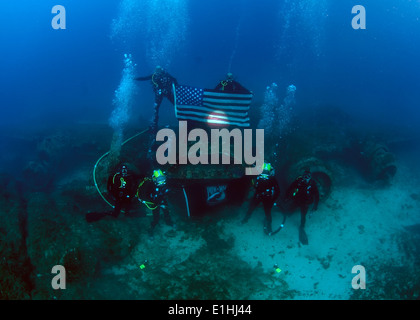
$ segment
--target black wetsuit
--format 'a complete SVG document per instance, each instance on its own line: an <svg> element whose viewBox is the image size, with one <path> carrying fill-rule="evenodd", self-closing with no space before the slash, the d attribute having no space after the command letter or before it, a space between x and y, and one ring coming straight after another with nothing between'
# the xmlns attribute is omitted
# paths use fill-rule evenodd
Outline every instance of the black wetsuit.
<svg viewBox="0 0 420 320"><path fill-rule="evenodd" d="M153 236L154 229L159 222L160 218L160 211L162 208L164 219L166 224L172 226L173 224L170 217L168 205L166 197L169 191L168 187L166 185L157 186L151 179L147 178L141 183L139 187L138 193L139 200L147 201L149 208L152 208L153 219L151 223L151 228L149 234Z"/></svg>
<svg viewBox="0 0 420 320"><path fill-rule="evenodd" d="M151 80L151 81L155 95L154 112L154 117L151 126L151 131L152 136L155 136L157 132L158 121L159 115L159 108L162 101L165 96L173 105L174 103L174 99L173 86L178 84L177 80L167 72L162 69L158 69L156 72L149 76L141 77L136 78L136 80L143 81L147 80Z"/></svg>
<svg viewBox="0 0 420 320"><path fill-rule="evenodd" d="M115 201L115 206L112 215L117 218L123 208L127 215L131 207L132 199L135 194L135 181L133 175L128 175L124 176L119 172L110 177L109 175L107 186L107 191L111 194Z"/></svg>
<svg viewBox="0 0 420 320"><path fill-rule="evenodd" d="M215 90L232 93L241 93L248 94L252 92L250 91L244 87L238 82L232 79L227 79L219 82L219 83L215 88Z"/></svg>
<svg viewBox="0 0 420 320"><path fill-rule="evenodd" d="M305 225L306 221L306 216L310 205L313 203L313 211L317 210L318 205L319 201L319 192L316 184L314 180L310 179L308 184L302 177L299 177L290 185L286 192L286 199L293 201L293 209L300 208L301 216L301 222L299 231L300 241L304 244L308 243L306 234L304 230Z"/></svg>
<svg viewBox="0 0 420 320"><path fill-rule="evenodd" d="M280 193L280 189L277 180L273 177L269 177L265 179L260 176L256 179L254 186L255 188L255 193L253 199L252 199L246 215L242 222L244 223L247 222L255 208L257 207L260 202L262 202L264 207L265 217L265 232L269 234L272 232L272 221L271 210L274 204Z"/></svg>

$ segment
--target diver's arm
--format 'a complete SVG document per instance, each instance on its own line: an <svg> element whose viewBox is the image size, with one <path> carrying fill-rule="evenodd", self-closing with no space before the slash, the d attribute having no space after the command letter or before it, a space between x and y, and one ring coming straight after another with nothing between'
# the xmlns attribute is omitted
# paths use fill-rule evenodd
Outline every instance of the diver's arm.
<svg viewBox="0 0 420 320"><path fill-rule="evenodd" d="M297 181L295 180L289 187L286 192L286 199L292 199L293 197L293 192L297 187Z"/></svg>
<svg viewBox="0 0 420 320"><path fill-rule="evenodd" d="M151 80L153 75L152 73L151 75L142 77L138 77L133 80L141 81L144 81Z"/></svg>
<svg viewBox="0 0 420 320"><path fill-rule="evenodd" d="M232 91L238 93L251 93L251 91L246 88L239 83L240 82L232 81Z"/></svg>
<svg viewBox="0 0 420 320"><path fill-rule="evenodd" d="M273 199L275 200L279 197L280 193L280 188L278 183L276 179L274 178L273 177L274 183L273 182L274 190Z"/></svg>
<svg viewBox="0 0 420 320"><path fill-rule="evenodd" d="M107 186L107 190L110 194L112 189L112 186L113 182L112 184L113 177L111 176L108 177Z"/></svg>
<svg viewBox="0 0 420 320"><path fill-rule="evenodd" d="M137 192L137 190L136 186L134 182L134 179L131 179L130 182L129 186L128 195L131 197L129 198L134 198Z"/></svg>

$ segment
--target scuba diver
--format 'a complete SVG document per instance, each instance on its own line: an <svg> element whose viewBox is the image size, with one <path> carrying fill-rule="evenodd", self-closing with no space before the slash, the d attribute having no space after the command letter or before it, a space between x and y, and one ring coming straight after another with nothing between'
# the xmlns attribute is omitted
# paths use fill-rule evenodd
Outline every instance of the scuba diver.
<svg viewBox="0 0 420 320"><path fill-rule="evenodd" d="M146 205L152 211L153 215L153 219L151 223L151 227L149 231L149 237L153 239L154 230L160 219L160 209L161 207L164 215L165 223L170 226L174 226L173 225L169 212L166 196L169 191L167 184L166 177L162 170L158 169L153 171L152 178L146 177L139 184L136 196L140 202Z"/></svg>
<svg viewBox="0 0 420 320"><path fill-rule="evenodd" d="M117 218L122 210L124 210L125 214L128 214L130 210L132 202L132 198L135 196L135 191L136 179L134 175L128 168L127 164L124 163L119 166L119 170L115 174L108 176L107 189L109 193L112 197L114 201L114 210L111 212L97 212L87 213L86 218L87 222L92 222L97 221L107 216L111 216Z"/></svg>
<svg viewBox="0 0 420 320"><path fill-rule="evenodd" d="M157 148L156 142L155 138L157 133L159 117L159 109L164 97L165 97L174 105L174 94L173 90L174 86L178 85L178 81L160 66L157 66L153 74L148 76L140 77L135 78L135 80L142 81L151 80L151 81L155 95L154 109L154 113L152 122L150 126L150 139L148 156L154 165L155 161L152 155Z"/></svg>
<svg viewBox="0 0 420 320"><path fill-rule="evenodd" d="M273 167L268 163L264 163L262 173L258 176L253 184L255 189L255 193L247 212L245 217L242 221L242 224L247 222L251 216L252 213L261 201L264 207L265 217L264 232L269 235L273 234L272 227L272 221L271 210L276 200L280 193L280 188L276 179L274 175L275 172Z"/></svg>
<svg viewBox="0 0 420 320"><path fill-rule="evenodd" d="M109 176L107 185L107 189L114 199L115 203L114 208L112 215L115 218L117 218L123 208L125 214L128 214L132 203L132 199L135 194L135 183L133 175L128 170L127 164L123 164L120 166L120 170L113 175Z"/></svg>
<svg viewBox="0 0 420 320"><path fill-rule="evenodd" d="M144 81L151 80L151 81L155 95L154 110L154 115L153 120L151 126L151 133L154 138L157 132L159 113L159 108L165 96L173 105L174 103L174 97L173 86L179 85L178 84L177 80L166 71L160 66L157 66L153 74L148 76L135 78L135 80Z"/></svg>
<svg viewBox="0 0 420 320"><path fill-rule="evenodd" d="M229 73L226 74L226 79L219 82L215 89L216 90L224 92L235 93L251 93L251 91L250 91L244 87L238 82L234 80L233 74L229 72Z"/></svg>
<svg viewBox="0 0 420 320"><path fill-rule="evenodd" d="M286 200L292 200L292 210L294 210L298 207L300 208L301 216L301 223L299 229L299 239L302 244L307 245L308 243L308 239L306 233L304 229L306 220L306 217L310 204L314 203L312 211L316 211L318 206L319 200L319 192L316 183L312 178L311 172L309 170L305 170L303 174L297 178L289 187L286 192Z"/></svg>

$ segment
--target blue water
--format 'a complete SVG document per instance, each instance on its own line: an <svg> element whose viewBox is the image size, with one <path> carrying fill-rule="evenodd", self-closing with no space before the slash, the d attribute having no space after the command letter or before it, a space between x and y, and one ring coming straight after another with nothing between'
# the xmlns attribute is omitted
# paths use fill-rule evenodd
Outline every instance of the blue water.
<svg viewBox="0 0 420 320"><path fill-rule="evenodd" d="M6 177L8 194L1 198L8 202L20 188L29 190L20 204L32 215L37 203L44 204L32 192L40 191L57 192L57 179L41 187L26 180L23 171L32 160L51 169L51 163L58 163L57 177L64 179L81 165L91 175L90 168L110 144L110 136L100 140L97 135L72 149L62 151L56 140L46 157L40 148L44 137L59 129L85 124L117 128L119 119L110 120L116 107L116 90L131 97L132 104L125 109L134 128L143 129L148 126L153 115L154 96L149 82L137 82L135 90L123 91L131 86L122 80L123 75L132 71L139 76L150 75L158 64L163 66L182 84L211 89L230 71L242 85L254 92L254 109L263 106L266 88L274 83L279 87L278 100L283 102L288 85L297 87L292 114L311 115L322 107L338 108L371 128L404 128L402 135L409 143L419 140L420 98L420 0L366 0L362 1L304 0L120 0L59 1L2 0L0 4L0 145L2 154L0 158L0 173ZM361 4L366 8L366 30L352 29L352 7ZM66 28L55 30L51 23L55 15L50 11L58 3L66 9ZM161 125L176 121L172 106L165 100L161 107ZM94 209L88 195L79 197L78 214ZM167 284L162 284L156 295L139 294L136 298L161 298ZM38 180L37 173L47 174L42 168L29 170L34 181L45 182L47 175ZM417 166L418 150L407 157L405 164ZM135 69L127 71L126 55L130 56ZM412 191L410 200L418 206L418 192ZM21 187L16 189L11 181L16 178L21 180ZM53 297L41 290L40 299ZM131 297L128 290L122 290L121 297ZM119 286L116 280L108 286L115 289ZM94 297L110 299L112 295L99 295ZM55 150L61 150L64 156L54 155ZM404 155L415 149L410 144ZM216 294L203 297L218 298ZM95 200L101 201L94 191ZM146 234L146 227L139 233ZM79 297L89 298L87 294Z"/></svg>
<svg viewBox="0 0 420 320"><path fill-rule="evenodd" d="M243 84L252 89L258 99L267 85L276 82L283 86L293 82L298 88L300 105L309 108L318 104L338 105L349 111L371 117L376 120L406 122L414 125L419 115L417 106L420 97L419 82L419 21L420 9L418 1L365 1L367 30L354 30L351 26L353 1L269 1L181 1L175 1L180 17L164 7L167 1L141 1L150 5L148 9L134 10L126 18L128 27L116 38L111 39L112 20L128 13L119 9L119 1L74 1L61 3L66 9L66 30L54 30L51 26L53 1L34 2L5 0L0 3L1 20L0 25L1 70L2 123L27 126L65 121L106 121L112 109L112 96L119 82L123 53L131 53L139 74L150 74L157 61L149 54L153 38L164 39L166 34L173 38L164 46L161 61L180 82L198 86L214 86L228 70L231 60L231 70ZM140 85L138 99L151 101L150 87ZM173 23L161 22L170 14Z"/></svg>

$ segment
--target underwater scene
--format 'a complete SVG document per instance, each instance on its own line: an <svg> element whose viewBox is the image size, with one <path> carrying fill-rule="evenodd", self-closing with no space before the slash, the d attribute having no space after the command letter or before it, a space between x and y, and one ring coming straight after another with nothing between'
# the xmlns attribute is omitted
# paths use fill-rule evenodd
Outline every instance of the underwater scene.
<svg viewBox="0 0 420 320"><path fill-rule="evenodd" d="M0 1L0 94L1 98L0 147L0 300L221 300L234 301L319 300L417 300L420 296L420 0L259 0L159 0ZM195 313L183 308L164 310L168 314ZM235 311L246 314L252 310L243 309Z"/></svg>

